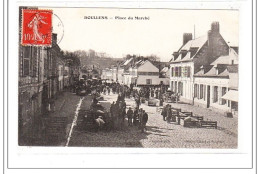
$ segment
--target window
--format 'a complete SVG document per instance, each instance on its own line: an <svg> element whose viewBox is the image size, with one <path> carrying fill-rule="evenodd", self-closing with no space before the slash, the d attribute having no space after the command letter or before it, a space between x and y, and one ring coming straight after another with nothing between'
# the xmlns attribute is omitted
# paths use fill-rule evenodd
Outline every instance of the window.
<svg viewBox="0 0 260 174"><path fill-rule="evenodd" d="M175 81L174 92L177 93L177 81Z"/></svg>
<svg viewBox="0 0 260 174"><path fill-rule="evenodd" d="M171 91L174 91L174 81L171 81Z"/></svg>
<svg viewBox="0 0 260 174"><path fill-rule="evenodd" d="M152 79L146 79L146 84L149 84L147 85L152 84Z"/></svg>
<svg viewBox="0 0 260 174"><path fill-rule="evenodd" d="M47 57L44 57L44 77L47 77L48 68L47 64L48 66L48 61Z"/></svg>
<svg viewBox="0 0 260 174"><path fill-rule="evenodd" d="M197 89L198 87L197 86L199 85L195 84L194 85L194 98L198 97L197 96Z"/></svg>
<svg viewBox="0 0 260 174"><path fill-rule="evenodd" d="M181 73L181 77L186 77L187 75L187 67L181 67L182 70L181 71L182 75Z"/></svg>
<svg viewBox="0 0 260 174"><path fill-rule="evenodd" d="M174 67L172 67L171 70L172 77L174 77Z"/></svg>
<svg viewBox="0 0 260 174"><path fill-rule="evenodd" d="M182 73L182 68L180 67L178 67L178 77L181 77Z"/></svg>
<svg viewBox="0 0 260 174"><path fill-rule="evenodd" d="M218 86L214 86L214 96L213 101L214 103L218 102Z"/></svg>
<svg viewBox="0 0 260 174"><path fill-rule="evenodd" d="M29 76L29 71L30 73L29 69L30 71L30 60L28 59L24 59L23 73L24 76Z"/></svg>
<svg viewBox="0 0 260 174"><path fill-rule="evenodd" d="M30 46L26 46L25 48L24 46L23 53L23 76L29 76L30 74L30 62L31 48Z"/></svg>
<svg viewBox="0 0 260 174"><path fill-rule="evenodd" d="M31 66L32 74L30 74L34 77L36 77L37 73L37 68L38 64L37 66L38 61L37 63L38 55L38 47L32 47L32 51L31 62Z"/></svg>
<svg viewBox="0 0 260 174"><path fill-rule="evenodd" d="M190 67L187 67L187 77L190 77Z"/></svg>
<svg viewBox="0 0 260 174"><path fill-rule="evenodd" d="M223 97L226 93L227 89L226 87L222 87L222 95ZM224 99L222 99L222 105L225 105L226 104L226 100Z"/></svg>
<svg viewBox="0 0 260 174"><path fill-rule="evenodd" d="M176 67L174 68L175 72L174 76L176 77L180 76L178 75L179 69L178 71L179 67Z"/></svg>
<svg viewBox="0 0 260 174"><path fill-rule="evenodd" d="M200 88L200 99L204 98L203 97L203 93L204 95L203 90L203 85L201 83Z"/></svg>
<svg viewBox="0 0 260 174"><path fill-rule="evenodd" d="M24 46L24 51L23 52L24 58L29 58L30 57L31 47L30 46L26 46L25 48Z"/></svg>
<svg viewBox="0 0 260 174"><path fill-rule="evenodd" d="M143 75L154 76L158 76L159 74L159 72L140 72L139 70L138 75Z"/></svg>
<svg viewBox="0 0 260 174"><path fill-rule="evenodd" d="M198 83L197 88L197 96L198 100L200 98L199 94L200 96L199 85Z"/></svg>
<svg viewBox="0 0 260 174"><path fill-rule="evenodd" d="M178 82L178 92L182 97L183 95L183 83L182 82Z"/></svg>
<svg viewBox="0 0 260 174"><path fill-rule="evenodd" d="M205 102L206 99L206 85L202 86L204 87L204 91L203 98Z"/></svg>

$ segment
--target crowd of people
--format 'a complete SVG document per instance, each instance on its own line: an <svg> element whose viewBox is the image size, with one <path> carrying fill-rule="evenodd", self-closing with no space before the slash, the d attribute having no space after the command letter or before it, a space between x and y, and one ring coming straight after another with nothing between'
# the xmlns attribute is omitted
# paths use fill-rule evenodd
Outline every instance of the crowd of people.
<svg viewBox="0 0 260 174"><path fill-rule="evenodd" d="M130 87L125 85L120 84L115 82L111 83L107 83L104 81L99 80L95 81L80 81L76 86L76 90L85 90L87 94L91 94L93 100L90 109L92 112L94 122L98 125L99 129L103 129L105 127L110 130L122 130L127 124L130 128L134 126L139 128L143 133L148 119L148 115L146 111L140 107L141 103L148 99L153 98L159 99L160 103L160 106L163 106L163 103L167 98L179 96L174 94L169 95L165 93L165 88L159 87L148 87L146 86L137 88L132 85ZM119 95L116 101L112 103L108 112L105 112L98 101L102 98L100 94L106 95L110 95L111 93ZM162 112L163 120L169 122L177 119L172 116L171 104L170 106L169 104L164 107ZM130 98L133 97L135 101L135 107L133 108L129 107L128 110L126 106L125 98ZM125 122L127 117L127 123Z"/></svg>
<svg viewBox="0 0 260 174"><path fill-rule="evenodd" d="M82 127L86 127L87 123L93 123L95 130L123 130L127 125L131 127L135 126L139 128L141 132L144 132L146 124L148 120L148 114L143 109L139 108L140 102L138 104L136 108L132 109L131 107L127 109L126 105L125 98L133 97L134 90L136 92L135 97L140 100L140 93L137 92L132 88L118 83L108 83L100 81L86 81L80 80L79 82L75 83L74 92L81 90L87 91L85 95L90 94L92 97L92 102L90 106L89 111L84 117ZM108 112L100 103L99 100L103 100L102 95L110 95L111 93L118 94L117 100L110 105L110 108Z"/></svg>
<svg viewBox="0 0 260 174"><path fill-rule="evenodd" d="M163 116L163 120L166 121L168 122L166 123L170 123L171 121L176 122L176 116L172 113L172 109L170 104L168 104L164 106L162 110L161 115Z"/></svg>

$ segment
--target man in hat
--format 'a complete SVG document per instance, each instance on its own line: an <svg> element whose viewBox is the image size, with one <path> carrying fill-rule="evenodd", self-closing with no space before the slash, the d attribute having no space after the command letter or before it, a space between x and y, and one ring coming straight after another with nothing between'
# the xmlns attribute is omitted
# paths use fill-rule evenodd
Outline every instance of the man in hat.
<svg viewBox="0 0 260 174"><path fill-rule="evenodd" d="M127 112L128 122L128 126L132 126L133 124L133 114L134 114L132 109L130 106Z"/></svg>
<svg viewBox="0 0 260 174"><path fill-rule="evenodd" d="M167 111L167 115L165 116L167 116L166 121L167 119L167 123L171 123L170 122L172 118L172 112L171 105L168 105Z"/></svg>
<svg viewBox="0 0 260 174"><path fill-rule="evenodd" d="M133 125L136 126L138 125L138 108L136 107L134 112L133 121Z"/></svg>
<svg viewBox="0 0 260 174"><path fill-rule="evenodd" d="M166 116L167 112L168 104L167 105L163 107L161 114L163 116L163 120L166 121Z"/></svg>
<svg viewBox="0 0 260 174"><path fill-rule="evenodd" d="M142 112L141 126L141 131L143 134L144 130L145 128L146 130L146 124L148 120L148 115L145 111L144 109Z"/></svg>

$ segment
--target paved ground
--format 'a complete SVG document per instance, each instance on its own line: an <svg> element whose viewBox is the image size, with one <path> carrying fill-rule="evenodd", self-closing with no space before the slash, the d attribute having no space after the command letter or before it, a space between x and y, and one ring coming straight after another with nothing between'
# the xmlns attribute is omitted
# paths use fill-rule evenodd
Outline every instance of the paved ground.
<svg viewBox="0 0 260 174"><path fill-rule="evenodd" d="M149 118L147 125L147 130L145 133L141 133L136 127L129 127L125 126L125 129L121 131L102 132L85 132L74 129L69 145L70 146L99 147L138 147L155 148L159 147L172 148L237 148L237 118L227 118L217 112L211 111L207 109L195 107L187 104L171 104L175 107L182 108L183 111L192 111L196 115L204 116L204 120L218 121L218 129L196 128L186 128L180 125L173 123L169 124L162 120L162 117L155 107L151 107L144 104L140 105L148 112ZM109 103L116 100L117 95L104 95L105 101L101 103L109 109ZM89 107L91 99L88 95L83 101L81 109L85 109ZM127 107L134 106L134 101L130 99L126 99Z"/></svg>
<svg viewBox="0 0 260 174"><path fill-rule="evenodd" d="M78 103L80 99L80 96L77 96L77 95L70 92L64 92L60 95L59 95L55 101L55 111L48 114L50 118L51 117L55 117L55 116L59 117L59 116L63 117L67 117L68 119L66 130L66 137L60 141L56 142L53 144L50 145L55 146L65 146L70 128L74 117L76 108Z"/></svg>

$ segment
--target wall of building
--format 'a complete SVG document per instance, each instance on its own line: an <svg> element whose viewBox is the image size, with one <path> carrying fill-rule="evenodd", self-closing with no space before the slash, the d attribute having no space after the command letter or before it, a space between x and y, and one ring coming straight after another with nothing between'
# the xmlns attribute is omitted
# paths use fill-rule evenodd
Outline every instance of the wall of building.
<svg viewBox="0 0 260 174"><path fill-rule="evenodd" d="M101 79L112 80L113 80L113 73L112 69L104 69L103 71L102 69L101 78Z"/></svg>
<svg viewBox="0 0 260 174"><path fill-rule="evenodd" d="M137 77L137 85L158 85L160 84L159 75L159 69L155 66L149 61L146 61L145 63L137 68L133 69L131 72L133 75L133 77Z"/></svg>
<svg viewBox="0 0 260 174"><path fill-rule="evenodd" d="M118 79L117 76L118 78L117 72L117 68L112 68L112 79L115 83Z"/></svg>
<svg viewBox="0 0 260 174"><path fill-rule="evenodd" d="M18 107L19 111L19 144L21 145L26 144L30 144L32 139L33 139L39 122L39 118L42 113L42 90L44 77L43 74L44 64L43 64L45 56L47 55L46 51L43 47L21 46L19 48L19 60L20 64L19 69L19 84L18 93L19 103Z"/></svg>
<svg viewBox="0 0 260 174"><path fill-rule="evenodd" d="M137 81L137 85L159 85L160 82L159 77L160 76L154 76L148 75L150 76L146 75L138 75ZM147 84L147 80L151 80L151 84Z"/></svg>
<svg viewBox="0 0 260 174"><path fill-rule="evenodd" d="M124 69L123 68L119 68L118 71L118 82L121 84L123 84L124 80L123 73L124 73Z"/></svg>
<svg viewBox="0 0 260 174"><path fill-rule="evenodd" d="M226 93L223 93L222 88L225 88L227 93L228 89L229 78L211 78L195 77L194 79L194 105L198 106L207 107L207 99L208 91L207 89L209 85L210 87L210 103L209 107L219 109L225 111L229 111L230 109L228 105L228 101L224 102L226 101L220 98ZM217 87L217 99L218 97L217 101L214 101L214 87ZM203 91L200 90L201 87L203 87ZM197 96L195 91L197 88ZM197 86L196 88L195 86L196 84ZM203 93L202 95L200 94Z"/></svg>
<svg viewBox="0 0 260 174"><path fill-rule="evenodd" d="M161 81L164 85L168 85L169 87L170 83L170 79L168 78L160 78L158 79L160 84L161 84Z"/></svg>
<svg viewBox="0 0 260 174"><path fill-rule="evenodd" d="M177 92L180 93L181 87L181 83L182 85L182 94L180 98L183 101L191 103L193 99L193 80L194 70L194 66L193 62L183 62L181 63L171 64L170 67L170 88L173 92ZM189 77L182 76L178 77L179 76L174 76L173 69L173 68L178 67L184 68L185 67L190 67L190 72Z"/></svg>
<svg viewBox="0 0 260 174"><path fill-rule="evenodd" d="M229 83L229 88L236 89L238 89L239 83L239 79L238 75L240 74L236 73L229 73L229 80L230 78Z"/></svg>
<svg viewBox="0 0 260 174"><path fill-rule="evenodd" d="M70 76L69 71L69 67L68 66L64 66L64 85L65 89L67 87L69 87L70 83L70 77L69 74Z"/></svg>

